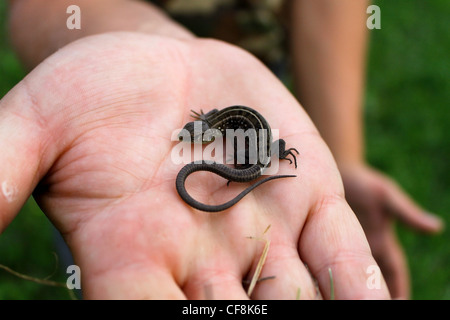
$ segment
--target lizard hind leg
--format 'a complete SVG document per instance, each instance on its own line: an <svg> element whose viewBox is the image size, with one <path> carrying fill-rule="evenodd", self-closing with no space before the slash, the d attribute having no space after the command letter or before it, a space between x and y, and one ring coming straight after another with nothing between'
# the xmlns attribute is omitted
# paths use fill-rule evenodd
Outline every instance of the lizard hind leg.
<svg viewBox="0 0 450 320"><path fill-rule="evenodd" d="M297 162L296 155L291 151L295 151L299 156L299 153L297 149L293 148L286 149L286 144L284 140L283 139L279 139L272 144L272 155L277 154L280 160L288 160L291 165L293 161L289 158L287 156L291 155L294 161L295 168L297 168Z"/></svg>

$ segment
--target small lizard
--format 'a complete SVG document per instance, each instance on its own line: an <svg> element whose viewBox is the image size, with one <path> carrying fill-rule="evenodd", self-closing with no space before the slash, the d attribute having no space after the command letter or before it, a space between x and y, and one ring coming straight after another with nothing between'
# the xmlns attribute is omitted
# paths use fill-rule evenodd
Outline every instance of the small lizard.
<svg viewBox="0 0 450 320"><path fill-rule="evenodd" d="M271 129L268 123L260 113L246 106L231 106L221 110L215 109L205 114L192 111L196 120L201 122L202 133L194 132L194 122L190 122L185 125L184 129L188 130L192 142L210 143L214 138L209 138L202 134L209 129L219 129L223 136L227 129L244 129L242 130L255 129L256 135L249 135L249 146L256 146L259 156L255 164L246 164L239 168L232 168L223 164L202 161L199 163L192 162L183 167L178 174L176 180L176 188L181 198L189 205L199 210L209 212L218 212L228 209L239 201L247 194L260 185L268 181L275 179L291 177L296 177L296 175L280 175L268 177L257 182L243 191L233 199L221 205L210 205L204 204L192 198L187 192L185 188L185 182L188 176L194 172L199 171L207 171L215 173L228 180L228 183L232 181L239 182L248 182L257 179L263 172L270 163L270 159L273 154L278 153L279 159L283 159L288 160L292 165L292 160L286 157L292 155L296 169L297 167L297 161L295 156L292 151L299 152L294 148L285 149L285 140L280 139L272 143L272 136ZM260 143L261 139L266 150L261 150ZM180 134L178 139L183 140ZM237 151L235 151L235 160L237 155Z"/></svg>

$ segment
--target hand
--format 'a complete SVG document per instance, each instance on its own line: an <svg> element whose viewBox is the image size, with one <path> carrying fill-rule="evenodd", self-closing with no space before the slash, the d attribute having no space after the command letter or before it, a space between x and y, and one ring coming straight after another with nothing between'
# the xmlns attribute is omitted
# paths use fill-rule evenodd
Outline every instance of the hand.
<svg viewBox="0 0 450 320"><path fill-rule="evenodd" d="M340 176L330 153L307 116L282 84L255 59L242 50L211 40L178 41L136 33L110 33L81 39L61 49L38 66L0 102L0 176L3 192L0 196L0 231L7 226L32 191L43 210L64 236L82 273L82 286L85 298L199 298L247 298L241 281L250 279L261 256L262 242L247 237L259 237L270 224L270 229L265 237L271 241L261 277L276 276L258 284L252 296L256 299L287 298L317 298L315 279L324 298L331 297L329 268L333 275L335 298L389 298L387 288L382 278L380 290L367 288L367 267L375 264L361 227L344 198ZM182 165L173 164L171 134L189 121L189 110L220 108L235 104L248 105L260 111L286 142L300 151L298 171L286 162L280 164L280 173L297 174L297 178L269 182L259 187L226 212L211 214L193 210L180 199L175 189L175 178ZM226 188L226 181L210 173L197 173L189 178L187 188L196 199L209 203L220 204L236 195L245 186L235 183Z"/></svg>
<svg viewBox="0 0 450 320"><path fill-rule="evenodd" d="M392 297L405 299L409 297L409 281L407 264L403 253L392 226L393 220L398 219L419 231L428 232L437 232L442 229L442 222L437 216L427 213L411 200L398 185L388 177L365 165L354 165L342 166L341 173L343 178L348 202L357 215L364 229L374 256L380 267L389 287Z"/></svg>

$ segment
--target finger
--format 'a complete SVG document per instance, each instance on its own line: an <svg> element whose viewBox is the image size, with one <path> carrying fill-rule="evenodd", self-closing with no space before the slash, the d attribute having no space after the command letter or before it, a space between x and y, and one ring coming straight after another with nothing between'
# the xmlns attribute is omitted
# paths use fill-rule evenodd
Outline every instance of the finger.
<svg viewBox="0 0 450 320"><path fill-rule="evenodd" d="M443 229L443 222L440 218L433 214L425 212L416 204L394 183L390 183L386 192L386 204L385 204L387 211L408 225L418 230L426 232L437 232Z"/></svg>
<svg viewBox="0 0 450 320"><path fill-rule="evenodd" d="M54 152L54 144L51 140L45 124L41 119L36 111L33 99L28 93L23 81L22 81L0 101L0 150L3 150L0 154L0 232L2 232L20 209L31 194L39 180L49 167L51 162L49 157L44 157L44 154L48 155Z"/></svg>
<svg viewBox="0 0 450 320"><path fill-rule="evenodd" d="M307 300L318 298L318 292L311 276L309 272L301 260L298 254L297 248L290 246L278 245L271 243L266 260L263 267L260 279L268 278L256 284L254 292L251 296L252 299L265 300L283 299L288 300L300 299ZM254 271L249 274L252 276Z"/></svg>
<svg viewBox="0 0 450 320"><path fill-rule="evenodd" d="M348 205L342 197L334 196L322 199L312 211L304 227L300 238L299 247L300 255L318 281L322 296L328 299L333 296L337 299L389 299L389 292L381 274L373 274L368 271L377 270L377 265L371 254L370 249L362 229Z"/></svg>
<svg viewBox="0 0 450 320"><path fill-rule="evenodd" d="M386 236L384 240L384 244L378 247L378 249L374 250L374 256L381 269L387 283L391 296L395 299L408 299L410 295L410 286L409 273L404 253L396 238L395 234L392 232Z"/></svg>
<svg viewBox="0 0 450 320"><path fill-rule="evenodd" d="M193 275L189 277L186 284L184 285L183 289L188 299L228 300L232 299L241 300L245 300L249 299L242 285L242 276L238 273L228 270L216 265L217 266L211 266L198 268Z"/></svg>
<svg viewBox="0 0 450 320"><path fill-rule="evenodd" d="M141 268L134 266L130 266L119 271L115 270L100 274L96 273L85 275L82 282L83 297L87 299L114 299L155 300L174 300L187 299L171 274L166 270L156 267L145 267ZM81 274L84 276L88 271Z"/></svg>

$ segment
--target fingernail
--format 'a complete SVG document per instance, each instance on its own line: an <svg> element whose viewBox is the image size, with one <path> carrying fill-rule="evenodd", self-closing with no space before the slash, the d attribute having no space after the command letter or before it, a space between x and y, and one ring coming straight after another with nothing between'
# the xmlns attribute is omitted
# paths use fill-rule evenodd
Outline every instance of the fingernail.
<svg viewBox="0 0 450 320"><path fill-rule="evenodd" d="M435 231L441 231L444 227L444 222L440 217L435 214L428 212L426 212L424 213L429 227Z"/></svg>

